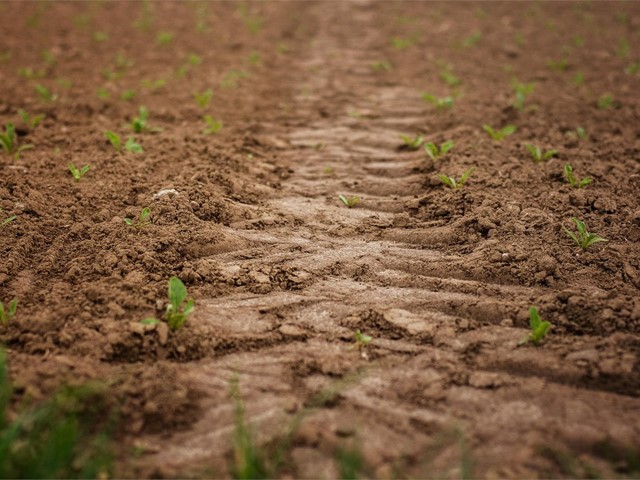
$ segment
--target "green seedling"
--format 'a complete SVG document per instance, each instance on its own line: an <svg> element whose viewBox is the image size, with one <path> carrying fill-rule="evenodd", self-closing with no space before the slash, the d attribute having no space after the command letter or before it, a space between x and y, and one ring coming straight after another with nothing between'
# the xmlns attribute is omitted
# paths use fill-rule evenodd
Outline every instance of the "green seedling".
<svg viewBox="0 0 640 480"><path fill-rule="evenodd" d="M207 108L212 98L213 93L212 89L208 89L200 93L198 92L194 93L194 97L196 102L199 107L203 108Z"/></svg>
<svg viewBox="0 0 640 480"><path fill-rule="evenodd" d="M174 331L182 327L191 313L194 312L195 304L193 299L187 299L187 291L185 286L181 280L174 276L169 279L168 286L168 291L169 303L166 308L166 319L170 329Z"/></svg>
<svg viewBox="0 0 640 480"><path fill-rule="evenodd" d="M576 133L578 137L582 140L586 140L588 139L588 135L583 127L577 127L576 129Z"/></svg>
<svg viewBox="0 0 640 480"><path fill-rule="evenodd" d="M262 67L262 58L259 52L255 51L253 51L248 55L247 59L250 64L255 67Z"/></svg>
<svg viewBox="0 0 640 480"><path fill-rule="evenodd" d="M515 96L513 107L518 110L523 110L525 105L525 101L527 97L532 93L535 88L535 82L527 83L522 83L514 79L512 82L512 86L514 90Z"/></svg>
<svg viewBox="0 0 640 480"><path fill-rule="evenodd" d="M36 128L42 121L45 117L45 114L39 114L32 116L28 114L25 110L19 108L18 113L23 122L28 126L32 128Z"/></svg>
<svg viewBox="0 0 640 480"><path fill-rule="evenodd" d="M365 348L370 344L373 339L371 336L363 334L359 329L355 331L354 336L355 345L359 350L363 350Z"/></svg>
<svg viewBox="0 0 640 480"><path fill-rule="evenodd" d="M153 91L160 89L166 86L167 81L164 79L151 80L149 79L143 79L141 82L142 87L147 89Z"/></svg>
<svg viewBox="0 0 640 480"><path fill-rule="evenodd" d="M439 73L441 79L451 87L457 87L461 84L461 80L449 70L447 69L442 69Z"/></svg>
<svg viewBox="0 0 640 480"><path fill-rule="evenodd" d="M416 137L412 138L406 135L401 135L405 147L409 148L411 150L417 150L424 144L425 140L422 135L417 135Z"/></svg>
<svg viewBox="0 0 640 480"><path fill-rule="evenodd" d="M105 131L104 134L105 137L111 144L117 152L120 152L122 147L121 143L121 139L119 135L112 131Z"/></svg>
<svg viewBox="0 0 640 480"><path fill-rule="evenodd" d="M174 36L171 32L163 31L158 33L156 37L157 43L161 45L165 45L169 44L173 40Z"/></svg>
<svg viewBox="0 0 640 480"><path fill-rule="evenodd" d="M241 79L248 78L249 74L246 72L239 70L229 70L224 76L220 84L221 88L228 89L233 89L238 87L238 83Z"/></svg>
<svg viewBox="0 0 640 480"><path fill-rule="evenodd" d="M533 159L535 163L539 163L547 160L557 155L558 153L556 149L549 150L545 152L538 146L531 144L525 144L526 147Z"/></svg>
<svg viewBox="0 0 640 480"><path fill-rule="evenodd" d="M158 324L161 322L157 319L152 317L149 317L144 319L139 323L142 323L144 325L153 325Z"/></svg>
<svg viewBox="0 0 640 480"><path fill-rule="evenodd" d="M625 73L629 75L635 75L639 73L640 71L640 61L635 61L637 62L633 62L626 67L625 69Z"/></svg>
<svg viewBox="0 0 640 480"><path fill-rule="evenodd" d="M395 49L402 50L410 47L415 43L413 39L409 39L400 37L393 37L391 40L391 44Z"/></svg>
<svg viewBox="0 0 640 480"><path fill-rule="evenodd" d="M129 136L125 144L125 148L128 152L137 153L143 153L144 151L141 145L135 141L133 137Z"/></svg>
<svg viewBox="0 0 640 480"><path fill-rule="evenodd" d="M547 62L547 65L553 70L563 72L567 69L569 65L568 61L566 57L564 57L558 60L551 60Z"/></svg>
<svg viewBox="0 0 640 480"><path fill-rule="evenodd" d="M135 133L152 132L152 133L162 131L159 128L149 127L147 123L149 115L148 109L142 105L139 109L139 115L132 120L131 125L132 129Z"/></svg>
<svg viewBox="0 0 640 480"><path fill-rule="evenodd" d="M223 124L222 120L216 120L210 115L204 115L203 119L207 125L205 129L203 130L203 134L210 135L218 133L223 127Z"/></svg>
<svg viewBox="0 0 640 480"><path fill-rule="evenodd" d="M460 189L467 181L470 177L473 172L474 172L475 168L471 167L463 173L461 177L457 180L453 177L448 176L443 174L439 174L438 177L444 184L455 190Z"/></svg>
<svg viewBox="0 0 640 480"><path fill-rule="evenodd" d="M385 60L381 60L383 61L376 61L371 64L371 68L376 72L384 72L389 71L392 69L392 65L389 61Z"/></svg>
<svg viewBox="0 0 640 480"><path fill-rule="evenodd" d="M124 221L127 225L136 227L137 228L142 228L146 226L151 223L150 212L150 207L144 207L141 212L138 219L136 220L129 218L124 218Z"/></svg>
<svg viewBox="0 0 640 480"><path fill-rule="evenodd" d="M125 101L130 101L134 99L136 95L136 94L135 90L130 89L126 89L121 95L121 99Z"/></svg>
<svg viewBox="0 0 640 480"><path fill-rule="evenodd" d="M15 215L8 217L1 220L0 221L0 228L1 228L13 221L18 217ZM0 214L2 211L2 209L0 209Z"/></svg>
<svg viewBox="0 0 640 480"><path fill-rule="evenodd" d="M563 228L567 235L581 248L585 250L590 246L596 243L603 242L607 242L608 240L593 233L587 231L585 223L573 216L571 219L575 224L577 229L577 235L567 229L563 225Z"/></svg>
<svg viewBox="0 0 640 480"><path fill-rule="evenodd" d="M433 105L440 110L449 109L453 107L454 103L454 99L452 96L438 97L428 93L424 93L420 96L422 100Z"/></svg>
<svg viewBox="0 0 640 480"><path fill-rule="evenodd" d="M607 93L607 94L602 95L598 100L597 104L598 108L603 109L607 109L612 108L616 106L616 103L612 95Z"/></svg>
<svg viewBox="0 0 640 480"><path fill-rule="evenodd" d="M33 68L29 67L19 68L18 73L21 77L22 76L27 79L42 78L46 76L46 71L42 69L38 70L34 70Z"/></svg>
<svg viewBox="0 0 640 480"><path fill-rule="evenodd" d="M101 100L105 101L109 100L111 95L108 90L102 87L101 87L96 90L96 94Z"/></svg>
<svg viewBox="0 0 640 480"><path fill-rule="evenodd" d="M501 141L508 136L509 136L516 132L517 128L515 125L508 125L498 130L495 130L490 126L486 124L482 127L489 135L494 141Z"/></svg>
<svg viewBox="0 0 640 480"><path fill-rule="evenodd" d="M573 84L577 86L583 85L585 80L584 73L580 71L578 73L577 71L572 80Z"/></svg>
<svg viewBox="0 0 640 480"><path fill-rule="evenodd" d="M353 208L360 200L361 199L357 196L351 197L346 197L343 195L339 195L339 199L349 208Z"/></svg>
<svg viewBox="0 0 640 480"><path fill-rule="evenodd" d="M9 61L12 57L12 52L8 51L6 52L4 52L0 53L0 63L3 63Z"/></svg>
<svg viewBox="0 0 640 480"><path fill-rule="evenodd" d="M26 150L33 149L34 145L28 144L17 146L17 136L13 124L10 123L6 125L4 133L0 133L0 144L5 153L9 155L13 155L15 159L19 158L22 152Z"/></svg>
<svg viewBox="0 0 640 480"><path fill-rule="evenodd" d="M428 142L424 144L424 149L427 155L434 161L443 156L450 150L454 147L455 144L453 140L450 140L443 143L438 147L434 142Z"/></svg>
<svg viewBox="0 0 640 480"><path fill-rule="evenodd" d="M586 177L579 180L573 174L573 169L571 165L567 163L564 168L565 178L566 176L567 180L572 188L577 188L579 189L584 188L588 185L592 183L593 180L589 177Z"/></svg>
<svg viewBox="0 0 640 480"><path fill-rule="evenodd" d="M518 345L523 345L530 342L537 346L542 341L547 334L551 326L552 326L550 322L542 320L536 307L529 307L530 329L530 333L520 341Z"/></svg>
<svg viewBox="0 0 640 480"><path fill-rule="evenodd" d="M623 59L628 57L630 53L630 47L629 42L625 39L621 39L618 44L618 47L616 51L616 55L620 58Z"/></svg>
<svg viewBox="0 0 640 480"><path fill-rule="evenodd" d="M475 32L470 35L461 41L461 46L466 48L474 46L481 40L482 36L483 35L479 32Z"/></svg>
<svg viewBox="0 0 640 480"><path fill-rule="evenodd" d="M81 169L76 168L72 162L70 162L69 161L68 168L72 175L75 180L76 181L80 181L80 180L90 169L90 165L87 164L80 168Z"/></svg>
<svg viewBox="0 0 640 480"><path fill-rule="evenodd" d="M108 40L109 36L106 32L97 31L92 33L92 38L95 42L100 43L104 42Z"/></svg>
<svg viewBox="0 0 640 480"><path fill-rule="evenodd" d="M52 92L44 86L40 84L36 84L34 87L36 91L41 99L48 102L55 101L57 98L57 94L56 94Z"/></svg>
<svg viewBox="0 0 640 480"><path fill-rule="evenodd" d="M17 305L18 301L14 298L15 299L11 300L5 310L5 305L0 301L0 323L4 325L5 327L8 326L10 320L14 317L17 310Z"/></svg>

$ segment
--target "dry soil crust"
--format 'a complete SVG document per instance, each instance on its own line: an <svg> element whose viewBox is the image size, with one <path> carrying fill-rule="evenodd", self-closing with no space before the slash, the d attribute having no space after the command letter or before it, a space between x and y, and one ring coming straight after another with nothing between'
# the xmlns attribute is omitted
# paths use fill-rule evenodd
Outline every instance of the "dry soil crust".
<svg viewBox="0 0 640 480"><path fill-rule="evenodd" d="M639 3L463 4L349 2L303 3L8 3L0 3L0 124L17 123L21 142L36 145L18 159L1 156L0 208L18 219L1 228L0 300L20 299L18 314L0 334L7 347L17 396L43 397L63 383L98 378L110 382L113 396L123 401L120 476L226 475L234 420L228 382L237 374L249 419L263 444L283 435L293 418L299 419L283 476L336 477L336 450L357 444L370 476L456 477L471 463L476 477L580 476L594 468L606 476L633 473L628 454L640 445L640 253L639 249L640 105L637 74L629 67L639 60ZM139 324L142 318L162 315L167 278L178 274L196 300L197 310L180 332ZM146 152L116 154L103 137L103 130L126 131L141 104L151 111L149 123L163 131L134 135ZM542 347L515 347L527 331L529 307L535 305L554 326ZM420 151L402 150L400 136L420 134L437 143L454 140L454 149L435 163ZM562 232L574 215L609 241L582 252ZM453 109L439 110L421 100L421 93L452 95L443 70L459 78ZM523 111L513 109L512 78L537 84ZM450 191L436 177L437 172L458 176L469 167L477 169L462 190ZM500 143L490 140L481 125L517 124L517 132ZM585 190L570 189L561 172L569 161L578 175L595 179ZM535 165L524 147L529 142L560 152L557 157ZM122 220L149 205L153 223L143 229L128 228ZM36 129L19 122L20 108L47 116ZM204 113L225 123L216 136L202 134ZM80 182L74 182L65 167L69 161L92 168ZM352 343L357 328L374 339L363 355ZM332 402L308 411L318 392L334 389ZM192 94L213 88L211 105L201 110ZM45 103L33 88L43 84L59 98ZM338 201L338 194L361 197L352 210ZM598 98L610 92L614 108L598 109ZM175 35L167 46L158 41L158 31ZM147 453L133 460L126 453L134 446ZM133 102L120 99L127 89L137 90ZM576 127L584 127L589 139L578 138Z"/></svg>

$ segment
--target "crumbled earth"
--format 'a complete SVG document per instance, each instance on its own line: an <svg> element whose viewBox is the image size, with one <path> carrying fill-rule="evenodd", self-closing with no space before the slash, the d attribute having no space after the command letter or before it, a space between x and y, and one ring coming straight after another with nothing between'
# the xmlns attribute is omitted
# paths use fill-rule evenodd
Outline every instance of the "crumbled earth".
<svg viewBox="0 0 640 480"><path fill-rule="evenodd" d="M339 477L340 453L354 448L363 459L362 474L371 477L524 478L640 475L640 90L640 3L630 2L531 3L362 2L230 3L0 2L0 125L15 124L20 145L34 145L19 156L0 156L0 220L16 214L17 219L0 227L0 301L19 300L17 315L0 329L15 389L12 404L42 400L64 384L100 380L119 407L117 475L138 477L230 476L233 462L234 400L230 393L235 378L256 442L268 450L292 432L278 477ZM143 318L163 318L168 277L181 277L197 307L183 328L172 333L166 323L142 324ZM517 345L527 335L531 305L553 326L541 345ZM402 134L456 146L436 160L403 145ZM608 241L580 250L563 230L576 231L571 216ZM136 139L145 152L116 151L103 135L108 130ZM536 83L521 109L514 108L513 82ZM133 134L130 125L140 106L148 107L150 130ZM460 190L446 188L437 174L457 177L473 166L473 174ZM562 172L569 162L577 177L594 179L585 189L570 188ZM498 128L513 123L518 131L497 142L482 129L485 124ZM536 164L526 149L529 142L557 155ZM151 209L150 225L127 226L123 218L136 218L145 206ZM425 93L455 101L451 108L438 108L421 97ZM67 163L91 168L80 181L72 179ZM19 116L19 110L46 116L37 127ZM206 132L205 114L223 122L219 132ZM353 341L356 330L373 338L366 346ZM194 95L210 90L210 104L199 105ZM337 196L360 198L351 209Z"/></svg>

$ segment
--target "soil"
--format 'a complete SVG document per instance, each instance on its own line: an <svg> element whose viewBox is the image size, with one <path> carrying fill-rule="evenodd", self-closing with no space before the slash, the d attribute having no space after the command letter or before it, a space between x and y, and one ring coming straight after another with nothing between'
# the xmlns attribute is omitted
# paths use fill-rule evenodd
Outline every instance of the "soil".
<svg viewBox="0 0 640 480"><path fill-rule="evenodd" d="M368 477L522 477L639 476L640 414L640 112L639 75L630 67L640 59L640 3L550 3L284 2L232 3L4 2L0 4L0 124L15 123L21 144L35 145L18 158L0 156L0 209L18 218L0 228L0 300L19 299L17 315L0 329L15 389L13 404L45 398L62 385L100 379L110 385L109 394L120 402L118 477L230 476L235 406L229 387L237 377L248 420L261 446L273 445L295 424L281 476L299 478L338 477L337 451L358 448ZM182 329L170 333L165 323L142 325L144 317L163 318L168 277L181 277L197 307ZM437 144L454 139L454 149L436 161L404 147L400 135L421 135ZM575 230L570 217L584 220L589 230L609 239L582 252L562 229ZM517 345L527 335L531 305L553 326L541 345ZM136 138L145 153L116 152L103 136L105 129ZM149 109L149 125L163 130L132 135L128 125L142 104ZM514 109L513 79L536 83L522 110ZM471 166L476 169L461 190L447 189L436 174L459 176ZM562 175L566 162L593 184L573 190ZM490 139L481 126L518 126L516 133L499 142ZM532 161L525 144L558 150L557 156L538 164ZM425 91L439 97L454 95L454 107L440 110L420 98ZM144 228L127 227L122 218L135 216L149 206L152 222ZM18 109L47 115L35 129L20 119ZM203 114L224 121L216 135L204 134ZM67 170L68 162L92 167L78 183ZM193 94L212 88L211 105L199 108ZM58 98L45 102L33 85L45 85ZM440 73L447 67L462 83L451 88ZM356 348L355 330L374 338L367 346ZM354 209L343 205L337 195L360 197ZM615 99L611 108L600 108L597 100L607 93ZM130 88L137 92L130 102L120 98Z"/></svg>

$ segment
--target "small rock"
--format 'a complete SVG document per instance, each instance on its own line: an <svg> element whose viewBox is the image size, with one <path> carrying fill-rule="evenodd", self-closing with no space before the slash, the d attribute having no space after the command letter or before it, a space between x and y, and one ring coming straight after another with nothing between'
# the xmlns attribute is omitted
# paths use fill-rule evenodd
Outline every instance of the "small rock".
<svg viewBox="0 0 640 480"><path fill-rule="evenodd" d="M171 196L175 196L179 195L179 193L176 189L172 188L170 189L163 189L159 191L153 195L153 199L157 199L167 195Z"/></svg>
<svg viewBox="0 0 640 480"><path fill-rule="evenodd" d="M145 329L145 325L139 322L130 322L129 325L129 330L134 333L141 336L144 334Z"/></svg>
<svg viewBox="0 0 640 480"><path fill-rule="evenodd" d="M162 346L166 345L166 344L168 340L169 329L167 324L162 322L156 324L157 326L158 337L160 345Z"/></svg>
<svg viewBox="0 0 640 480"><path fill-rule="evenodd" d="M566 360L572 362L577 362L584 361L592 363L596 363L599 358L599 352L594 349L586 349L588 350L583 350L571 353L566 356Z"/></svg>
<svg viewBox="0 0 640 480"><path fill-rule="evenodd" d="M305 338L307 334L306 331L294 325L288 324L284 324L279 327L278 331L283 335L290 337L299 338Z"/></svg>

